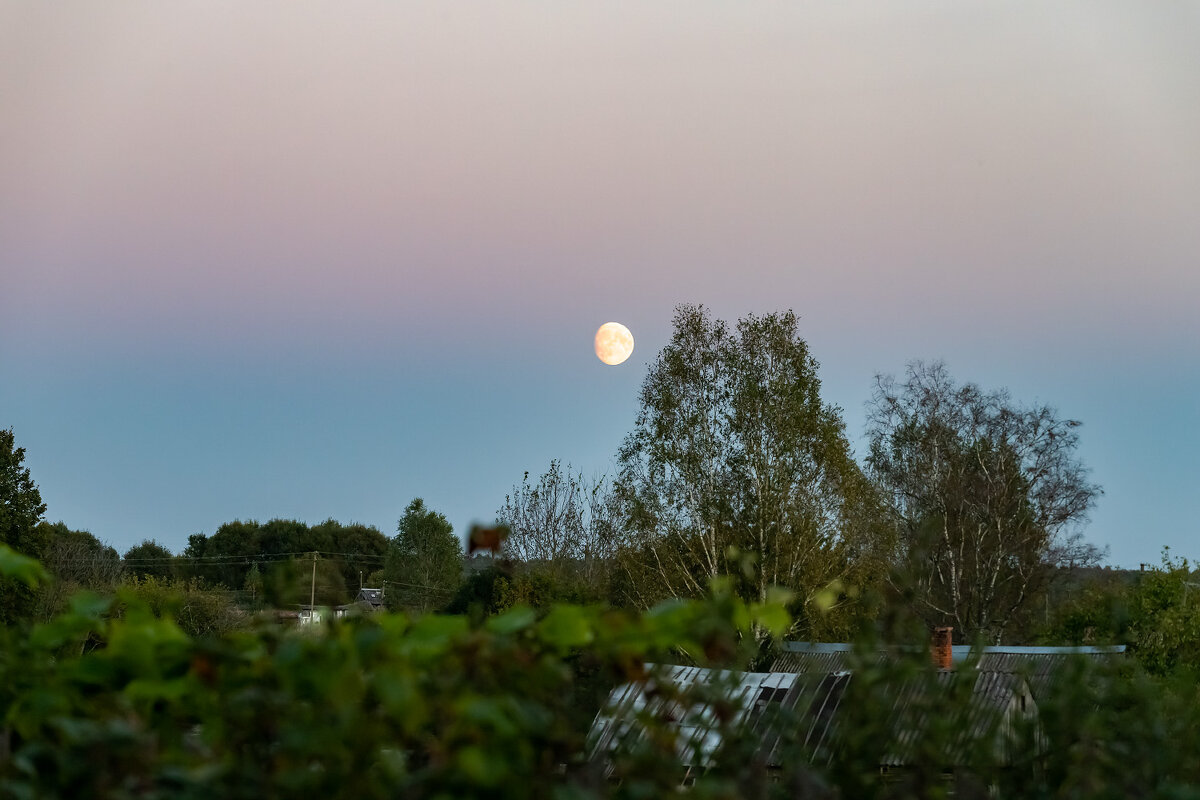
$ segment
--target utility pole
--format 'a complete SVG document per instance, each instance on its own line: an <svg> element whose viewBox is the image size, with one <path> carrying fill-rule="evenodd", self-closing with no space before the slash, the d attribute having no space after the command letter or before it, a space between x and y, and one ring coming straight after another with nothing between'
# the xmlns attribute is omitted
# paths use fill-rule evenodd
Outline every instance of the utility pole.
<svg viewBox="0 0 1200 800"><path fill-rule="evenodd" d="M315 620L315 580L316 572L317 552L313 551L312 579L310 597L310 619Z"/></svg>

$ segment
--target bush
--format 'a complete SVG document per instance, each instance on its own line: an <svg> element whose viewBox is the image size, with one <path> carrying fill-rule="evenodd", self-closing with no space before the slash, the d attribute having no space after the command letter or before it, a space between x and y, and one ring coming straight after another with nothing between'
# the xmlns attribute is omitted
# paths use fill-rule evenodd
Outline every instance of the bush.
<svg viewBox="0 0 1200 800"><path fill-rule="evenodd" d="M818 742L810 734L815 723L829 720L826 704L758 702L736 695L737 673L712 672L713 681L676 686L647 662L741 668L757 655L753 626L782 631L790 622L780 606L745 604L719 582L706 600L666 603L646 613L559 604L540 613L523 604L475 622L464 616L380 614L291 629L263 626L189 637L174 617L184 608L178 587L147 581L121 589L114 598L77 594L64 613L45 623L0 629L0 796L19 798L356 798L722 798L825 797L864 798L957 797L1200 797L1200 706L1195 683L1154 679L1130 660L1106 671L1080 660L1038 704L1036 724L1014 724L997 750L994 721L972 716L972 681L944 681L920 647L909 658L881 661L865 646L849 677L820 676L812 697L836 700L836 725ZM588 725L608 687L634 680L650 703L621 717L617 746L589 753ZM46 576L36 562L0 548L0 576L35 585ZM880 770L888 752L904 754L903 768ZM703 758L689 753L688 741L703 741Z"/></svg>

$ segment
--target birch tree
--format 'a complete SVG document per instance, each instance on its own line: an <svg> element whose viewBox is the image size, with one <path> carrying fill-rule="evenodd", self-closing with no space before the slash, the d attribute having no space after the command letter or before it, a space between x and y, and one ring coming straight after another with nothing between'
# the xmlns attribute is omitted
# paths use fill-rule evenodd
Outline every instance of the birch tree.
<svg viewBox="0 0 1200 800"><path fill-rule="evenodd" d="M596 591L605 588L615 543L610 483L603 477L590 480L557 460L552 460L546 472L532 483L527 471L522 481L505 499L504 505L497 512L497 519L510 528L503 546L505 553L529 568L548 574L559 580L580 581Z"/></svg>
<svg viewBox="0 0 1200 800"><path fill-rule="evenodd" d="M1059 418L1055 410L1045 405L1019 406L1003 391L985 392L973 383L957 385L942 362L911 362L902 384L890 376L877 376L873 399L868 403L869 469L885 490L897 536L896 565L906 577L920 614L932 625L952 625L966 641L978 634L998 644L1022 612L1043 592L1058 561L1095 561L1100 552L1081 543L1080 528L1101 491L1076 455L1079 421Z"/></svg>
<svg viewBox="0 0 1200 800"><path fill-rule="evenodd" d="M735 329L711 317L702 306L685 306L676 309L673 338L651 365L640 392L641 407L634 428L620 449L617 492L625 515L620 559L626 593L638 604L646 607L665 597L695 597L704 594L712 577L731 575L742 597L764 601L773 585L797 592L795 611L810 621L812 601L833 584L863 584L876 549L870 527L871 487L852 457L839 409L821 401L818 365L798 331L798 318L791 312L741 318Z"/></svg>

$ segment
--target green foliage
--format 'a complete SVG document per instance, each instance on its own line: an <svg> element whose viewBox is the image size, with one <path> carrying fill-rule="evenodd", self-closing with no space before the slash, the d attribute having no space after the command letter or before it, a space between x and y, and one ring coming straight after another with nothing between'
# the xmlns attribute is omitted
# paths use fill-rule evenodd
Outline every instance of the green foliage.
<svg viewBox="0 0 1200 800"><path fill-rule="evenodd" d="M182 577L199 579L210 585L241 591L246 585L249 572L257 565L262 577L263 601L280 607L310 602L311 553L319 552L317 604L337 605L349 602L352 597L351 587L357 590L361 574L369 574L382 566L389 540L375 528L358 524L345 524L330 520L311 526L296 520L273 519L265 523L240 520L223 524L210 536L195 534L189 537L176 571Z"/></svg>
<svg viewBox="0 0 1200 800"><path fill-rule="evenodd" d="M0 544L29 557L40 559L44 556L45 540L37 529L37 525L46 509L38 489L24 463L25 449L16 446L13 431L0 429ZM32 586L8 582L0 585L0 623L7 623L29 616L36 601Z"/></svg>
<svg viewBox="0 0 1200 800"><path fill-rule="evenodd" d="M47 620L64 609L70 597L82 590L109 593L121 582L126 571L116 550L100 541L88 531L72 530L62 522L50 523L43 521L37 525L37 533L44 543L42 561L52 577L38 591L34 598L32 617L37 620Z"/></svg>
<svg viewBox="0 0 1200 800"><path fill-rule="evenodd" d="M65 614L22 635L8 628L0 632L0 704L9 749L0 753L0 794L17 797L243 797L306 796L338 798L445 797L598 797L612 794L597 765L586 758L586 727L570 707L579 697L573 663L581 646L591 653L590 672L602 674L609 685L642 674L644 663L684 649L707 663L727 664L746 655L732 647L749 612L732 597L669 607L647 616L560 605L539 622L532 610L518 606L476 628L463 617L379 615L296 631L270 627L204 639L189 637L172 618L172 590L150 577L121 593L115 607L95 596L80 598ZM677 793L679 776L659 746L654 769L639 775L635 786Z"/></svg>
<svg viewBox="0 0 1200 800"><path fill-rule="evenodd" d="M407 507L397 526L398 533L392 540L388 550L383 576L387 584L387 602L391 607L430 610L443 607L452 598L462 579L463 557L462 543L453 533L453 528L442 514L426 508L421 498L415 498Z"/></svg>
<svg viewBox="0 0 1200 800"><path fill-rule="evenodd" d="M173 620L186 635L197 639L220 636L247 624L246 614L231 600L228 592L218 589L207 588L194 579L188 580L148 576L130 578L118 591L116 613L126 613L126 606L135 609L133 613L148 612L156 618Z"/></svg>
<svg viewBox="0 0 1200 800"><path fill-rule="evenodd" d="M172 563L173 556L170 550L151 538L133 546L126 551L123 557L128 572L137 577L170 578L174 573L174 567Z"/></svg>
<svg viewBox="0 0 1200 800"><path fill-rule="evenodd" d="M801 624L827 614L808 608L818 592L835 580L862 586L875 580L884 556L874 523L875 493L852 458L839 409L821 401L817 364L798 332L798 319L793 312L743 317L733 330L699 306L680 306L675 313L673 338L652 364L641 389L639 417L619 453L620 473L616 488L625 515L618 586L634 604L646 607L666 597L700 597L713 576L734 576L736 590L743 598L762 601L774 584L795 590Z"/></svg>
<svg viewBox="0 0 1200 800"><path fill-rule="evenodd" d="M38 560L24 555L14 550L5 544L0 544L0 577L29 588L34 588L49 577Z"/></svg>
<svg viewBox="0 0 1200 800"><path fill-rule="evenodd" d="M314 558L310 556L275 562L263 579L263 590L268 603L277 607L292 607L309 604L314 598L317 606L335 606L347 602L349 592L344 580L342 569L336 560L322 557ZM248 581L250 577L250 571L246 571Z"/></svg>
<svg viewBox="0 0 1200 800"><path fill-rule="evenodd" d="M1049 798L1195 797L1200 783L1200 701L1195 682L1153 679L1130 661L1101 667L1085 658L1070 664L1037 703L1037 715L979 716L971 664L949 678L934 671L922 646L881 661L869 642L851 659L849 676L817 676L815 705L737 700L736 673L714 672L712 681L679 686L651 664L678 661L715 668L740 668L755 656L751 626L788 627L785 593L751 605L732 592L732 579L717 580L703 599L662 603L646 613L569 605L555 605L542 614L520 604L476 624L461 616L380 614L298 629L271 626L190 636L181 621L186 595L199 587L139 578L110 599L83 593L62 614L28 629L0 628L0 796L19 798L247 798L308 796L362 800L397 797L592 798L843 798L976 797ZM627 712L611 744L598 751L587 730L609 688L628 681L643 687L650 704ZM38 580L35 567L0 546L0 575ZM1169 585L1146 586L1147 603L1176 604ZM826 697L836 703L835 726L823 717Z"/></svg>
<svg viewBox="0 0 1200 800"><path fill-rule="evenodd" d="M497 518L509 531L501 549L505 555L518 561L522 572L544 575L558 585L577 585L582 590L598 596L608 595L612 560L616 542L617 511L609 482L603 477L592 480L553 459L546 472L532 483L527 471L522 481L505 499L504 505L497 511Z"/></svg>
<svg viewBox="0 0 1200 800"><path fill-rule="evenodd" d="M541 571L514 571L512 565L504 566L493 565L473 573L463 581L445 609L450 613L467 613L475 617L495 615L517 606L524 606L543 612L556 603L591 604L604 603L607 598L588 581L575 579L571 576L560 579Z"/></svg>
<svg viewBox="0 0 1200 800"><path fill-rule="evenodd" d="M1073 595L1057 606L1038 638L1044 642L1083 644L1125 644L1134 658L1152 675L1179 680L1200 677L1200 575L1187 559L1172 558L1168 549L1164 549L1160 567L1127 572L1101 571L1073 588Z"/></svg>
<svg viewBox="0 0 1200 800"><path fill-rule="evenodd" d="M1146 570L1128 594L1129 631L1128 636L1131 648L1145 667L1155 674L1166 675L1178 670L1183 670L1195 677L1200 677L1200 577L1186 559L1172 559L1168 550L1164 550L1161 569Z"/></svg>
<svg viewBox="0 0 1200 800"><path fill-rule="evenodd" d="M263 598L264 580L256 562L247 573L246 580L243 589L250 594L249 605L252 608L258 608L262 602Z"/></svg>
<svg viewBox="0 0 1200 800"><path fill-rule="evenodd" d="M13 431L0 429L0 543L31 556L41 557L37 543L31 537L46 508L28 469L24 465L25 449L16 446Z"/></svg>
<svg viewBox="0 0 1200 800"><path fill-rule="evenodd" d="M877 376L876 390L869 407L870 451L867 460L873 476L886 491L898 546L896 561L904 567L903 583L921 589L914 595L918 611L930 625L951 625L966 642L979 635L998 643L1014 625L1022 624L1045 593L1055 565L1098 561L1099 552L1083 543L1074 532L1102 490L1087 480L1087 471L1076 455L1079 422L1060 419L1050 406L1020 407L1004 391L985 392L972 383L957 385L943 363L911 362L902 385L890 376Z"/></svg>

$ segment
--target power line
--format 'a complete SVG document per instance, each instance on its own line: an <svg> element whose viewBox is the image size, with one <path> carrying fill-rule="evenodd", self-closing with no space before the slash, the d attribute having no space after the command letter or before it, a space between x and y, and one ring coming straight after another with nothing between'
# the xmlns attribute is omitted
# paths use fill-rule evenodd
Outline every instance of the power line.
<svg viewBox="0 0 1200 800"><path fill-rule="evenodd" d="M292 552L247 554L243 555L233 554L202 556L138 557L119 560L124 564L143 564L166 563L183 561L190 562L205 562L213 564L230 563L250 563L254 561L266 561L292 559L311 556L314 552L321 556L347 560L384 562L387 558L382 555L367 553L352 553L308 550ZM56 563L92 563L112 560L101 556L77 557L61 559L47 559Z"/></svg>

